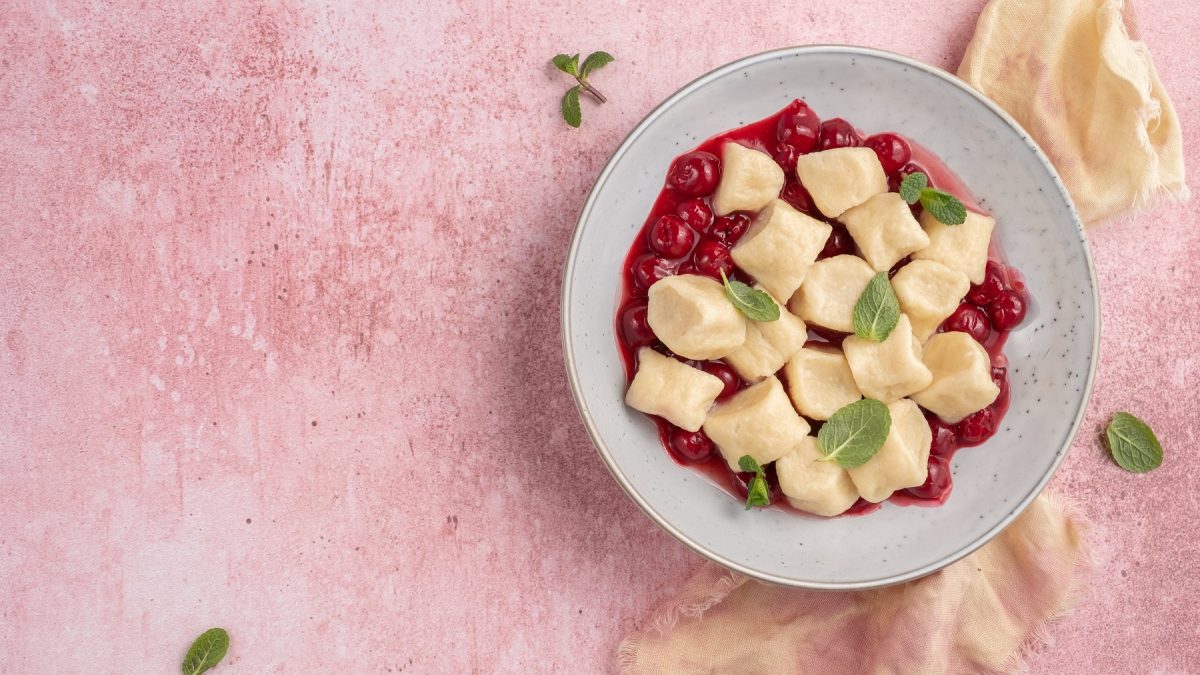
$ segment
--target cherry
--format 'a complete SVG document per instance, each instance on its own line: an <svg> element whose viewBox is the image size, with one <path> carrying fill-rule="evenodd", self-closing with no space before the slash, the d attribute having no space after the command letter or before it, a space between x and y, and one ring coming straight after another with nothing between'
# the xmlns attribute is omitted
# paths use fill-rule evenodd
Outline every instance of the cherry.
<svg viewBox="0 0 1200 675"><path fill-rule="evenodd" d="M624 340L631 348L635 349L653 344L657 339L647 320L647 299L636 299L628 303L621 313L621 330Z"/></svg>
<svg viewBox="0 0 1200 675"><path fill-rule="evenodd" d="M670 446L677 457L686 462L695 463L703 462L711 457L716 449L713 443L702 431L691 432L675 427L670 434L669 440Z"/></svg>
<svg viewBox="0 0 1200 675"><path fill-rule="evenodd" d="M955 429L941 420L935 415L930 414L927 420L932 435L930 453L934 456L949 458L957 448L955 441L956 437Z"/></svg>
<svg viewBox="0 0 1200 675"><path fill-rule="evenodd" d="M824 150L848 147L857 147L862 145L863 140L855 128L848 122L840 118L834 118L821 123L819 135L818 148Z"/></svg>
<svg viewBox="0 0 1200 675"><path fill-rule="evenodd" d="M713 221L713 213L708 203L703 198L695 198L680 203L676 208L676 215L690 227L702 233L706 232Z"/></svg>
<svg viewBox="0 0 1200 675"><path fill-rule="evenodd" d="M794 171L796 167L797 160L801 153L795 147L791 145L781 143L777 147L772 156L776 162L786 173Z"/></svg>
<svg viewBox="0 0 1200 675"><path fill-rule="evenodd" d="M958 423L955 432L962 443L970 445L976 445L985 441L995 433L997 422L993 408L987 407L967 417Z"/></svg>
<svg viewBox="0 0 1200 675"><path fill-rule="evenodd" d="M696 239L695 233L679 216L671 215L663 215L651 227L648 233L648 243L651 250L669 258L679 258L685 256L691 249Z"/></svg>
<svg viewBox="0 0 1200 675"><path fill-rule="evenodd" d="M803 185L796 181L788 181L785 185L780 194L780 198L798 210L808 213L812 213L813 205L812 199L809 193Z"/></svg>
<svg viewBox="0 0 1200 675"><path fill-rule="evenodd" d="M948 459L943 457L931 456L928 463L928 472L926 481L921 486L905 489L905 492L914 497L925 500L942 501L949 493L952 485Z"/></svg>
<svg viewBox="0 0 1200 675"><path fill-rule="evenodd" d="M831 233L817 259L823 259L839 255L853 253L854 247L854 243L852 238L844 226L838 225L834 225Z"/></svg>
<svg viewBox="0 0 1200 675"><path fill-rule="evenodd" d="M728 247L718 241L710 239L704 239L699 244L693 254L693 263L696 269L697 273L719 279L723 270L727 276L733 272L734 264Z"/></svg>
<svg viewBox="0 0 1200 675"><path fill-rule="evenodd" d="M1003 279L1003 268L997 261L989 260L986 266L985 278L981 284L971 286L967 296L972 302L982 307L990 305L997 297L1007 289Z"/></svg>
<svg viewBox="0 0 1200 675"><path fill-rule="evenodd" d="M633 279L636 285L643 289L649 289L654 283L671 274L671 267L669 262L652 254L645 254L635 260L632 266Z"/></svg>
<svg viewBox="0 0 1200 675"><path fill-rule="evenodd" d="M785 145L798 155L810 152L817 144L822 125L816 114L803 101L796 99L788 106L778 120L776 130L776 136L781 146ZM795 157L785 168L795 169Z"/></svg>
<svg viewBox="0 0 1200 675"><path fill-rule="evenodd" d="M893 133L882 133L868 137L863 145L873 150L878 157L885 172L890 175L896 173L911 160L911 148L905 139Z"/></svg>
<svg viewBox="0 0 1200 675"><path fill-rule="evenodd" d="M992 324L997 330L1004 331L1011 330L1020 324L1025 317L1026 307L1023 298L1017 293L1010 291L1005 291L993 300L988 309Z"/></svg>
<svg viewBox="0 0 1200 675"><path fill-rule="evenodd" d="M710 152L696 151L681 156L674 161L668 174L666 183L668 187L683 195L690 197L696 197L705 196L713 192L717 185L720 175L720 160Z"/></svg>
<svg viewBox="0 0 1200 675"><path fill-rule="evenodd" d="M874 512L882 508L882 502L878 503L870 502L860 497L852 506L842 514L846 516L853 516L866 515Z"/></svg>
<svg viewBox="0 0 1200 675"><path fill-rule="evenodd" d="M728 246L732 246L737 243L749 228L751 224L751 220L749 216L743 213L734 213L716 219L710 231L710 235L718 241Z"/></svg>
<svg viewBox="0 0 1200 675"><path fill-rule="evenodd" d="M925 169L919 165L913 162L908 162L899 169L898 173L901 179L912 173L924 173L928 180L928 187L934 187L933 179Z"/></svg>
<svg viewBox="0 0 1200 675"><path fill-rule="evenodd" d="M717 397L718 401L724 400L736 393L739 389L741 385L741 379L733 369L724 363L713 361L705 361L700 366L703 371L720 379L724 385L723 389Z"/></svg>
<svg viewBox="0 0 1200 675"><path fill-rule="evenodd" d="M991 327L984 311L972 304L964 302L943 322L942 327L945 332L958 331L967 333L978 342L983 342L990 333Z"/></svg>

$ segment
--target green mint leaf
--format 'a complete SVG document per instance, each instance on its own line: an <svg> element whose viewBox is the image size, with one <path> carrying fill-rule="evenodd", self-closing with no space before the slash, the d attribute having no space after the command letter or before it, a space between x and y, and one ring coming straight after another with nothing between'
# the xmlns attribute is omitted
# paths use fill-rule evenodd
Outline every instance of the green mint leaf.
<svg viewBox="0 0 1200 675"><path fill-rule="evenodd" d="M579 73L577 65L578 59L578 54L573 57L566 54L558 54L552 58L553 65L559 70L574 77L578 77Z"/></svg>
<svg viewBox="0 0 1200 675"><path fill-rule="evenodd" d="M926 174L919 172L906 175L902 181L899 188L899 193L904 200L910 204L915 204L920 198L922 191L928 186L928 180Z"/></svg>
<svg viewBox="0 0 1200 675"><path fill-rule="evenodd" d="M199 675L216 666L225 656L228 650L229 640L227 632L221 628L212 628L199 636L192 644L188 651L182 664L182 674L187 675Z"/></svg>
<svg viewBox="0 0 1200 675"><path fill-rule="evenodd" d="M1160 466L1163 460L1163 450L1159 441L1150 427L1138 418L1127 412L1118 412L1114 416L1106 431L1108 445L1112 456L1118 465L1131 472L1142 473L1150 471Z"/></svg>
<svg viewBox="0 0 1200 675"><path fill-rule="evenodd" d="M934 218L947 225L958 225L965 222L967 212L962 202L952 194L932 188L924 188L920 194L920 201L925 210L931 213Z"/></svg>
<svg viewBox="0 0 1200 675"><path fill-rule="evenodd" d="M818 447L825 456L823 461L836 461L842 468L851 469L866 464L882 447L891 428L891 415L886 405L875 399L862 399L841 408L818 431Z"/></svg>
<svg viewBox="0 0 1200 675"><path fill-rule="evenodd" d="M762 471L761 467L751 455L743 455L739 460L738 464L743 472L749 472L758 473Z"/></svg>
<svg viewBox="0 0 1200 675"><path fill-rule="evenodd" d="M615 60L613 56L604 51L598 51L590 54L585 58L580 69L580 74L581 78L586 79L591 72L599 69Z"/></svg>
<svg viewBox="0 0 1200 675"><path fill-rule="evenodd" d="M890 283L887 272L879 272L871 280L855 304L852 315L855 333L858 337L875 342L880 342L886 339L898 323L900 308L897 297Z"/></svg>
<svg viewBox="0 0 1200 675"><path fill-rule="evenodd" d="M726 295L732 304L748 318L758 322L769 322L778 320L780 316L780 308L768 294L739 281L729 281L722 269L721 275Z"/></svg>
<svg viewBox="0 0 1200 675"><path fill-rule="evenodd" d="M561 113L568 125L574 128L578 128L581 123L581 112L579 99L579 95L581 87L578 84L567 91L562 100L561 105Z"/></svg>
<svg viewBox="0 0 1200 675"><path fill-rule="evenodd" d="M760 472L751 482L748 488L746 507L745 510L749 510L753 507L764 507L770 505L770 499L767 484L764 476Z"/></svg>

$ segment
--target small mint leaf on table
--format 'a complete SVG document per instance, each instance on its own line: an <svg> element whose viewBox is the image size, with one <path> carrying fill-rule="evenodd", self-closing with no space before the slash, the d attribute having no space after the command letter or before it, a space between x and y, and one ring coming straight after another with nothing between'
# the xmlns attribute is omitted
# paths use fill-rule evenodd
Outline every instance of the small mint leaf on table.
<svg viewBox="0 0 1200 675"><path fill-rule="evenodd" d="M578 54L572 56L565 54L559 54L553 57L552 62L557 69L574 77L579 77L578 62Z"/></svg>
<svg viewBox="0 0 1200 675"><path fill-rule="evenodd" d="M900 196L909 204L914 204L920 199L921 193L928 186L928 180L926 174L919 172L906 175L900 184L899 191Z"/></svg>
<svg viewBox="0 0 1200 675"><path fill-rule="evenodd" d="M748 485L746 506L744 510L749 510L753 507L761 507L770 505L769 491L766 483L764 470L752 456L744 455L738 460L739 467L744 472L751 472L755 474Z"/></svg>
<svg viewBox="0 0 1200 675"><path fill-rule="evenodd" d="M722 269L721 276L726 295L732 304L749 319L759 322L769 322L778 320L780 316L780 308L768 294L739 281L730 281Z"/></svg>
<svg viewBox="0 0 1200 675"><path fill-rule="evenodd" d="M202 634L193 642L186 655L181 667L183 675L199 675L216 666L227 654L229 643L228 633L223 628L212 628Z"/></svg>
<svg viewBox="0 0 1200 675"><path fill-rule="evenodd" d="M932 215L937 220L947 225L959 225L965 222L967 212L965 206L958 198L951 194L943 191L931 188L926 188L921 191L920 200L922 207Z"/></svg>
<svg viewBox="0 0 1200 675"><path fill-rule="evenodd" d="M881 342L887 338L898 323L900 312L898 300L892 287L887 272L879 272L871 280L855 304L852 315L855 335L863 339L875 342Z"/></svg>
<svg viewBox="0 0 1200 675"><path fill-rule="evenodd" d="M835 461L844 469L856 468L866 463L882 448L890 430L891 416L887 406L878 400L866 398L847 405L835 412L818 432L818 447L825 456L822 461Z"/></svg>
<svg viewBox="0 0 1200 675"><path fill-rule="evenodd" d="M580 76L585 80L592 71L597 70L614 61L614 57L606 52L598 51L590 54L585 58L580 69Z"/></svg>
<svg viewBox="0 0 1200 675"><path fill-rule="evenodd" d="M1132 414L1125 412L1117 412L1106 429L1106 437L1111 455L1118 465L1131 472L1144 473L1159 467L1163 460L1163 450L1159 441L1150 427Z"/></svg>
<svg viewBox="0 0 1200 675"><path fill-rule="evenodd" d="M579 99L580 86L576 85L567 91L562 100L561 105L561 112L564 119L571 127L578 128L581 123L581 111Z"/></svg>

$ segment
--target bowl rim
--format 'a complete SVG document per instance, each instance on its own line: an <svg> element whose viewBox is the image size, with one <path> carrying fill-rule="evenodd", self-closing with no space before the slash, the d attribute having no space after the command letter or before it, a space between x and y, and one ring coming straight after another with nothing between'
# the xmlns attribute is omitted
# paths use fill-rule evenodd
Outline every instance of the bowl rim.
<svg viewBox="0 0 1200 675"><path fill-rule="evenodd" d="M770 50L746 56L718 67L698 77L671 94L638 122L612 154L590 190L576 220L564 264L560 300L560 335L566 369L573 399L591 441L610 472L625 492L653 522L697 554L728 569L762 581L784 586L817 590L863 590L903 583L935 572L969 555L987 543L1016 519L1042 491L1058 469L1074 442L1090 402L1097 366L1101 325L1099 291L1093 259L1085 229L1070 195L1053 165L1031 135L1003 109L952 73L897 53L869 47L833 43L794 46ZM802 580L765 572L712 552L685 535L653 508L635 488L615 461L584 401L575 358L570 346L573 279L583 223L590 215L600 191L611 175L617 162L646 130L649 124L684 97L733 71L774 58L816 53L839 53L891 60L934 76L970 95L1017 132L1050 174L1080 235L1092 293L1093 328L1092 355L1082 393L1082 402L1064 442L1049 468L1029 493L1023 497L1012 511L976 539L941 559L907 572L865 581L833 582Z"/></svg>

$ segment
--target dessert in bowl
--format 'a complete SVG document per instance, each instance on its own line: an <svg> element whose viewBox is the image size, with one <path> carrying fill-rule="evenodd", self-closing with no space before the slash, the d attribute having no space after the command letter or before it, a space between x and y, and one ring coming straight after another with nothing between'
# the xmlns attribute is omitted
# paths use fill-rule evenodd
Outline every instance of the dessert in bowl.
<svg viewBox="0 0 1200 675"><path fill-rule="evenodd" d="M1048 480L1075 432L1090 385L1098 332L1093 273L1079 222L1051 166L1012 120L950 76L902 57L851 47L805 47L754 56L710 73L669 98L629 136L605 169L583 210L567 262L563 294L564 345L576 400L594 442L619 483L651 517L686 544L717 562L766 580L815 588L862 588L911 579L968 554L1009 523ZM830 454L845 420L868 407L889 421L867 459ZM877 295L888 298L895 316L858 332L859 305L881 313ZM757 298L774 318L754 320L736 301ZM939 194L956 198L962 219L946 216ZM747 488L761 507L745 512ZM746 458L762 473L743 471Z"/></svg>

